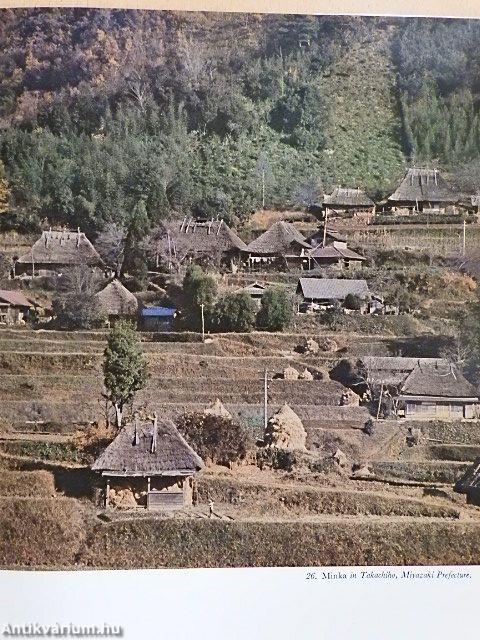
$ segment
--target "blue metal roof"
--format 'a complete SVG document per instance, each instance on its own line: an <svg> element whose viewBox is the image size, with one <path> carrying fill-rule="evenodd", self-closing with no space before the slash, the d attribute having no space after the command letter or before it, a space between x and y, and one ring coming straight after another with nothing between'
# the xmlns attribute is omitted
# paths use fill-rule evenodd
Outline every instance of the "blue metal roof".
<svg viewBox="0 0 480 640"><path fill-rule="evenodd" d="M177 308L163 307L147 307L141 310L141 315L144 317L174 317L177 311Z"/></svg>

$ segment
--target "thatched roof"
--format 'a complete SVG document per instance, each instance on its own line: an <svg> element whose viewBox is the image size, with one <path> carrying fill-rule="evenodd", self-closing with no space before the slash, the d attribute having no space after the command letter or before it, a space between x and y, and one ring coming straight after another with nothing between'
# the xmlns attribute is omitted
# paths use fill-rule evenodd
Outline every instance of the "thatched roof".
<svg viewBox="0 0 480 640"><path fill-rule="evenodd" d="M131 476L166 475L189 475L203 467L203 462L181 435L172 421L164 418L155 422L142 422L126 424L113 441L92 465L93 471L101 471L105 474Z"/></svg>
<svg viewBox="0 0 480 640"><path fill-rule="evenodd" d="M106 287L96 294L96 299L100 309L108 315L125 316L132 316L136 314L138 309L138 301L134 294L129 291L119 280L115 279L109 283Z"/></svg>
<svg viewBox="0 0 480 640"><path fill-rule="evenodd" d="M442 365L436 364L427 364L423 363L417 365L407 378L401 390L402 396L414 396L446 398L477 399L478 394L475 388L464 376L459 370L452 365L448 363Z"/></svg>
<svg viewBox="0 0 480 640"><path fill-rule="evenodd" d="M250 243L247 247L248 252L252 254L265 255L273 255L282 256L288 254L289 250L294 246L298 249L305 248L309 250L310 246L303 235L299 232L293 224L283 221L279 221L275 223L266 231Z"/></svg>
<svg viewBox="0 0 480 640"><path fill-rule="evenodd" d="M363 299L370 295L366 280L345 279L300 278L298 287L300 292L306 300L344 300L348 294L356 295Z"/></svg>
<svg viewBox="0 0 480 640"><path fill-rule="evenodd" d="M217 254L222 255L233 252L241 252L246 251L246 245L236 233L222 220L197 219L193 218L184 218L183 221L168 222L165 224L166 232L162 240L163 244L163 250L166 256L170 251L173 256L182 261L187 255L196 258Z"/></svg>
<svg viewBox="0 0 480 640"><path fill-rule="evenodd" d="M323 204L328 206L342 208L356 207L359 208L365 207L366 208L370 208L374 206L374 202L370 199L364 191L358 188L346 188L338 186L333 191L331 195L324 195Z"/></svg>
<svg viewBox="0 0 480 640"><path fill-rule="evenodd" d="M393 194L388 198L388 202L396 202L414 205L418 202L436 202L453 203L458 201L459 195L452 192L438 170L434 169L409 168L407 171L401 183Z"/></svg>
<svg viewBox="0 0 480 640"><path fill-rule="evenodd" d="M30 251L19 257L18 264L44 264L72 266L77 265L103 266L102 260L94 247L83 232L78 231L60 230L43 231L40 238L35 242Z"/></svg>
<svg viewBox="0 0 480 640"><path fill-rule="evenodd" d="M298 415L293 411L289 405L284 404L282 408L275 413L268 421L264 436L264 442L265 446L288 450L304 450L306 447L306 439L307 435L302 422Z"/></svg>
<svg viewBox="0 0 480 640"><path fill-rule="evenodd" d="M445 359L437 358L394 357L383 356L364 356L359 359L358 364L364 375L368 376L375 383L393 386L397 386L403 383L411 372L420 364L427 366L439 366L444 367L448 364Z"/></svg>
<svg viewBox="0 0 480 640"><path fill-rule="evenodd" d="M0 304L7 304L14 307L21 307L32 308L34 305L26 297L21 291L0 290Z"/></svg>
<svg viewBox="0 0 480 640"><path fill-rule="evenodd" d="M476 488L480 488L480 457L475 459L472 465L462 477L456 482L455 487L455 491L462 493L466 493L469 489Z"/></svg>

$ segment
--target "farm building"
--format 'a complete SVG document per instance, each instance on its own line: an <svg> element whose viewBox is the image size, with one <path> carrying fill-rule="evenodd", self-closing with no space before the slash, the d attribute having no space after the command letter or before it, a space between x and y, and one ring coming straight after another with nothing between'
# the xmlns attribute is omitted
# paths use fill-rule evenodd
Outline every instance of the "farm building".
<svg viewBox="0 0 480 640"><path fill-rule="evenodd" d="M172 307L156 306L151 307L146 307L140 310L140 321L141 329L145 331L152 331L167 332L172 330L174 321L177 316L177 309Z"/></svg>
<svg viewBox="0 0 480 640"><path fill-rule="evenodd" d="M455 204L459 201L459 195L454 193L449 187L437 169L430 169L410 168L407 171L401 183L393 194L389 196L386 203L388 207L394 210L399 209L406 209L417 212L445 212L446 208Z"/></svg>
<svg viewBox="0 0 480 640"><path fill-rule="evenodd" d="M370 300L371 296L366 280L346 279L300 278L297 287L297 294L300 294L305 302L315 303L321 306L327 307L337 302L342 303L349 294L356 296L365 301ZM369 306L366 303L365 307Z"/></svg>
<svg viewBox="0 0 480 640"><path fill-rule="evenodd" d="M466 494L468 503L480 506L480 458L476 458L471 467L467 471L463 477L459 479L455 485L455 491Z"/></svg>
<svg viewBox="0 0 480 640"><path fill-rule="evenodd" d="M92 465L92 470L100 473L105 481L105 506L144 507L150 510L182 508L193 503L194 476L203 466L203 462L181 435L172 421L167 419L158 420L156 415L152 421L141 421L137 419L123 427L116 437Z"/></svg>
<svg viewBox="0 0 480 640"><path fill-rule="evenodd" d="M268 287L267 285L257 282L248 285L237 290L236 293L247 293L257 305L260 307L263 296Z"/></svg>
<svg viewBox="0 0 480 640"><path fill-rule="evenodd" d="M315 246L308 254L309 268L314 268L317 266L327 266L334 265L347 268L351 265L359 265L366 259L348 247L346 238L336 233L321 229L310 237L310 242Z"/></svg>
<svg viewBox="0 0 480 640"><path fill-rule="evenodd" d="M185 218L181 221L169 222L165 223L165 232L160 240L159 253L170 269L175 264L182 264L194 261L213 261L222 266L227 267L233 271L245 255L247 246L235 232L222 220L215 220L204 218Z"/></svg>
<svg viewBox="0 0 480 640"><path fill-rule="evenodd" d="M32 277L36 276L56 274L62 273L66 268L82 265L92 267L104 268L104 263L94 247L82 231L70 231L64 229L43 231L41 237L34 243L29 252L19 257L14 263L14 276L28 275Z"/></svg>
<svg viewBox="0 0 480 640"><path fill-rule="evenodd" d="M346 217L356 216L361 213L366 213L373 215L375 211L375 204L364 191L358 188L348 188L337 186L330 195L325 195L323 199L323 210L327 216L330 215Z"/></svg>
<svg viewBox="0 0 480 640"><path fill-rule="evenodd" d="M294 225L285 221L278 221L247 246L247 249L250 268L262 267L266 264L274 264L288 268L292 265L303 267L308 267L308 262L306 256L311 247L304 236L298 231Z"/></svg>
<svg viewBox="0 0 480 640"><path fill-rule="evenodd" d="M479 399L477 389L463 376L462 372L449 363L441 364L433 364L419 363L407 377L401 389L399 397L399 405L404 406L405 417L409 418L430 420L435 419L447 420L466 419L472 419L477 416Z"/></svg>
<svg viewBox="0 0 480 640"><path fill-rule="evenodd" d="M14 325L24 323L25 319L28 319L34 309L34 305L29 301L21 291L0 290L0 324Z"/></svg>
<svg viewBox="0 0 480 640"><path fill-rule="evenodd" d="M380 386L382 383L385 387L394 388L400 388L407 378L418 365L427 366L435 366L444 367L448 364L446 360L441 358L425 358L394 356L364 356L357 361L357 368L361 376L372 384Z"/></svg>
<svg viewBox="0 0 480 640"><path fill-rule="evenodd" d="M109 322L114 322L115 320L129 318L136 318L138 307L138 301L134 294L129 291L119 280L114 279L108 285L95 295L100 311L108 317Z"/></svg>

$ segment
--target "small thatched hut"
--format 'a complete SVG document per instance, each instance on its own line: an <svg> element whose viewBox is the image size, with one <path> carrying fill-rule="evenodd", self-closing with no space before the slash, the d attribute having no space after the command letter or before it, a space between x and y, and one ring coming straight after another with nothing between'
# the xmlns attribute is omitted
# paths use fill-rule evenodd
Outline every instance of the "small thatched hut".
<svg viewBox="0 0 480 640"><path fill-rule="evenodd" d="M275 413L268 421L264 436L264 445L267 447L289 450L305 450L307 434L301 420L297 414L291 409L289 405L285 404L282 408Z"/></svg>
<svg viewBox="0 0 480 640"><path fill-rule="evenodd" d="M298 231L294 225L285 221L278 221L262 234L247 246L250 267L261 266L265 264L278 263L288 266L291 264L298 266L308 266L305 257L311 247L302 234Z"/></svg>
<svg viewBox="0 0 480 640"><path fill-rule="evenodd" d="M41 236L34 244L28 253L22 255L14 262L14 275L18 276L24 274L32 276L62 273L67 268L82 265L101 268L105 266L99 254L83 232L63 229L43 231Z"/></svg>
<svg viewBox="0 0 480 640"><path fill-rule="evenodd" d="M92 470L100 473L106 481L105 498L105 507L110 506L110 489L130 491L135 499L136 506L145 506L149 509L165 509L180 508L193 502L194 475L204 466L202 460L181 435L172 421L168 419L159 420L155 417L152 422L136 420L125 426L92 466Z"/></svg>
<svg viewBox="0 0 480 640"><path fill-rule="evenodd" d="M135 318L139 307L138 301L134 294L129 291L119 280L114 279L104 288L96 294L95 298L101 312L108 317L109 321L111 322L121 318Z"/></svg>
<svg viewBox="0 0 480 640"><path fill-rule="evenodd" d="M373 214L375 210L375 204L361 188L348 188L337 186L330 195L325 195L323 201L323 210L328 214L332 214L338 216L344 216L355 215L363 212Z"/></svg>

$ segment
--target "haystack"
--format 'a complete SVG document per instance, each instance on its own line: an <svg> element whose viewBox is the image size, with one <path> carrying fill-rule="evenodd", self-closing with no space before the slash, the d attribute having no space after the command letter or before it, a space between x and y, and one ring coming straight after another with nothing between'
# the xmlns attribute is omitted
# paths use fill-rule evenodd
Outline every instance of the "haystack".
<svg viewBox="0 0 480 640"><path fill-rule="evenodd" d="M354 392L350 389L348 389L342 393L340 400L340 406L360 406L360 397Z"/></svg>
<svg viewBox="0 0 480 640"><path fill-rule="evenodd" d="M210 405L204 410L203 415L208 415L222 418L227 419L232 421L233 417L221 401L217 398L214 403Z"/></svg>
<svg viewBox="0 0 480 640"><path fill-rule="evenodd" d="M291 366L289 366L284 369L283 374L283 378L286 380L290 380L290 381L299 379L299 373L296 369Z"/></svg>
<svg viewBox="0 0 480 640"><path fill-rule="evenodd" d="M338 448L335 452L332 457L334 461L338 466L342 468L346 467L347 463L348 463L348 459L345 453Z"/></svg>
<svg viewBox="0 0 480 640"><path fill-rule="evenodd" d="M317 341L312 338L305 337L300 345L301 351L307 355L314 355L318 354L319 350L319 345Z"/></svg>
<svg viewBox="0 0 480 640"><path fill-rule="evenodd" d="M313 380L314 378L313 374L306 368L299 374L299 379L304 380Z"/></svg>
<svg viewBox="0 0 480 640"><path fill-rule="evenodd" d="M321 340L319 344L319 348L322 352L333 353L337 351L338 349L338 344L335 340L331 338L326 337Z"/></svg>
<svg viewBox="0 0 480 640"><path fill-rule="evenodd" d="M306 439L307 435L302 422L298 415L286 404L282 408L275 413L268 421L264 436L264 442L265 446L287 450L297 451L306 449Z"/></svg>

